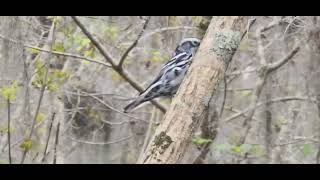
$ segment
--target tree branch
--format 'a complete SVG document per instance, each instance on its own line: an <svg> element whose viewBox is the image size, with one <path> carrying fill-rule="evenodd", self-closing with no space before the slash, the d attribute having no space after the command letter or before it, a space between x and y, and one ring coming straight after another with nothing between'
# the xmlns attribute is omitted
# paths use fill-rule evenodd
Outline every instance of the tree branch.
<svg viewBox="0 0 320 180"><path fill-rule="evenodd" d="M149 15L145 21L144 25L143 25L142 29L138 35L136 39L131 45L125 52L120 59L118 66L118 68L122 69L123 67L124 60L126 59L128 55L131 51L137 44L142 35L146 28L148 24L151 17Z"/></svg>
<svg viewBox="0 0 320 180"><path fill-rule="evenodd" d="M284 57L278 61L269 65L268 66L268 70L270 74L271 72L276 70L281 67L285 64L291 59L293 58L293 56L297 54L300 49L300 46L295 47L293 50L292 50Z"/></svg>
<svg viewBox="0 0 320 180"><path fill-rule="evenodd" d="M156 112L157 112L155 108L154 107L150 118L150 119L148 128L146 134L143 145L142 146L138 159L141 159L143 155L144 154L150 138L154 121L154 120L156 117Z"/></svg>
<svg viewBox="0 0 320 180"><path fill-rule="evenodd" d="M124 112L117 110L119 109L116 109L110 105L107 104L102 100L97 97L90 94L89 94L82 92L83 93L88 96L94 99L103 105L107 107L107 108L112 110L122 115L132 118L136 120L148 122L145 120L143 120L130 115L126 113L122 113Z"/></svg>
<svg viewBox="0 0 320 180"><path fill-rule="evenodd" d="M28 48L37 50L42 52L53 53L51 54L58 55L68 57L79 59L86 60L86 61L96 63L104 66L109 68L112 66L109 64L107 64L103 62L89 58L82 56L70 53L63 52L53 51L48 50L34 46L22 43L23 42L19 42L16 40L11 39L7 38L0 34L0 38L11 42L13 43L20 44L25 47Z"/></svg>
<svg viewBox="0 0 320 180"><path fill-rule="evenodd" d="M111 65L113 69L135 89L140 92L142 92L144 89L139 83L134 80L128 75L126 71L125 71L121 68L118 67L116 62L112 56L110 54L103 46L103 45L98 42L98 41L87 29L80 21L76 16L71 16L74 21L84 34L89 38L92 43L104 57ZM157 102L153 100L152 99L152 104L154 105L164 113L165 113L166 109L164 106Z"/></svg>
<svg viewBox="0 0 320 180"><path fill-rule="evenodd" d="M148 33L141 37L141 40L153 35L157 33L166 32L164 31L180 30L195 30L202 31L201 29L197 27L185 26L176 26L174 27L168 27L157 29L149 33Z"/></svg>
<svg viewBox="0 0 320 180"><path fill-rule="evenodd" d="M45 158L46 158L47 150L50 138L53 125L53 124L55 117L55 113L56 115L55 111L52 115L51 121L49 129L48 136L46 142L45 148L43 154L42 162L44 162Z"/></svg>
<svg viewBox="0 0 320 180"><path fill-rule="evenodd" d="M45 71L44 80L41 88L38 102L34 116L32 123L31 129L29 134L28 139L31 140L35 127L37 116L38 116L41 104L47 85L46 83L47 83L49 67L49 63L52 53L50 52L46 62L46 67ZM50 51L52 51L55 39L55 27L56 29L55 21L52 22L51 33L51 37L49 41L50 43ZM22 165L24 161L27 153L29 149L26 148L23 153L22 160L21 158L21 163Z"/></svg>
<svg viewBox="0 0 320 180"><path fill-rule="evenodd" d="M283 58L276 62L271 64L266 62L265 58L264 47L262 44L262 38L261 33L264 28L265 30L264 26L263 28L257 30L258 46L258 54L260 57L260 61L262 66L258 72L259 72L258 77L256 84L256 88L254 90L249 107L252 107L248 110L248 114L244 121L242 126L244 127L244 135L240 137L239 142L236 144L240 145L244 144L251 128L252 124L252 119L255 113L258 102L262 91L267 79L269 74L279 68L291 59L292 59L295 54L300 50L299 46L296 47L289 53Z"/></svg>
<svg viewBox="0 0 320 180"><path fill-rule="evenodd" d="M130 136L123 138L113 141L103 142L94 142L82 140L76 139L72 137L68 136L66 137L74 141L81 143L93 145L108 145L117 143L128 140L131 138L133 137L131 136Z"/></svg>
<svg viewBox="0 0 320 180"><path fill-rule="evenodd" d="M9 164L12 164L11 149L11 131L10 133L11 129L10 124L11 124L10 109L10 99L8 98L7 102L8 118L8 125L7 129L8 128L7 132L8 140L8 152Z"/></svg>
<svg viewBox="0 0 320 180"><path fill-rule="evenodd" d="M58 122L57 127L55 141L54 151L53 164L56 164L57 154L57 148L59 141L59 134L60 126L60 122Z"/></svg>
<svg viewBox="0 0 320 180"><path fill-rule="evenodd" d="M256 109L257 108L265 104L279 102L292 101L297 100L306 101L310 101L314 103L316 103L316 100L311 99L308 97L302 97L292 96L288 96L290 97L285 97L275 98L267 101L261 102L256 105ZM235 119L236 118L240 116L242 116L246 113L251 109L254 107L248 107L247 109L240 111L236 114L224 120L224 123L228 123Z"/></svg>

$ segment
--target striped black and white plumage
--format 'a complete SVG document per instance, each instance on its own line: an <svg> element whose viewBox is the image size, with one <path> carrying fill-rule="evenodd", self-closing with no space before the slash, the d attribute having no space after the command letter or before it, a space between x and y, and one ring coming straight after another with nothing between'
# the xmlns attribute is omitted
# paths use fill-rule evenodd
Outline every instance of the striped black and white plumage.
<svg viewBox="0 0 320 180"><path fill-rule="evenodd" d="M172 59L165 63L162 67L158 75L143 92L140 93L138 97L124 108L124 112L130 112L137 107L143 103L159 97L172 96L176 93L186 73L197 50L200 44L200 40L196 38L184 38L179 44L175 50Z"/></svg>

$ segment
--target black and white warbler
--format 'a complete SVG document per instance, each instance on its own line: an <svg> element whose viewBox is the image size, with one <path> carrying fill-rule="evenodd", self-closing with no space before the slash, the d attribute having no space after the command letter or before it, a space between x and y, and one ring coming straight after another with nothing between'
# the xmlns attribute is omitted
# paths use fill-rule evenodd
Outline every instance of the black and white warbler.
<svg viewBox="0 0 320 180"><path fill-rule="evenodd" d="M143 92L140 93L138 97L124 108L124 112L126 113L130 112L137 107L143 103L159 97L172 96L176 93L186 73L197 50L200 44L200 40L196 38L184 38L179 44L175 50L171 59L166 63L162 67L158 75Z"/></svg>

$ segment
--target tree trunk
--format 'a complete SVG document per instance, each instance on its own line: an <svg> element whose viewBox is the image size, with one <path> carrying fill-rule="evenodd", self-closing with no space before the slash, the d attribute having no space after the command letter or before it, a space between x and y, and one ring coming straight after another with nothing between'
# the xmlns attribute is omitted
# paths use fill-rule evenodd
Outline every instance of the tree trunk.
<svg viewBox="0 0 320 180"><path fill-rule="evenodd" d="M227 67L239 45L248 23L248 17L238 16L230 17L222 16L220 17L213 17L192 64L168 111L167 112L162 123L157 129L146 150L144 155L138 161L138 163L179 163L185 152L188 144L193 133L203 119L207 117L209 102L220 81L224 77L224 73Z"/></svg>

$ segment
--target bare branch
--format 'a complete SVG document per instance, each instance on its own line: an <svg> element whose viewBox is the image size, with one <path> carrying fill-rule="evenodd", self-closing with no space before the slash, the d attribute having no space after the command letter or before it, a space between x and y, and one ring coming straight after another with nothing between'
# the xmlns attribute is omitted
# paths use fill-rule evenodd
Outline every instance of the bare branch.
<svg viewBox="0 0 320 180"><path fill-rule="evenodd" d="M114 98L115 99L126 101L132 100L135 99L131 97L127 97L122 95L111 93L91 93L85 92L83 93L89 94L93 96L110 96ZM74 95L78 95L77 93L70 91L65 90L64 92L70 94ZM83 97L87 97L90 95L81 94L79 96Z"/></svg>
<svg viewBox="0 0 320 180"><path fill-rule="evenodd" d="M249 35L249 31L252 25L255 23L256 19L257 18L251 18L253 19L249 19L248 22L247 28L243 35L242 36L241 41L246 35L248 39Z"/></svg>
<svg viewBox="0 0 320 180"><path fill-rule="evenodd" d="M77 59L71 59L74 60L81 59L90 62L96 63L104 66L109 68L112 66L109 64L107 64L103 62L89 58L82 56L70 53L63 52L53 51L48 50L34 46L22 43L23 42L19 42L16 40L11 39L7 38L0 34L0 38L3 39L7 40L13 43L20 44L25 47L28 48L36 50L43 52L51 53L55 55L58 55L68 57L75 58Z"/></svg>
<svg viewBox="0 0 320 180"><path fill-rule="evenodd" d="M309 101L314 103L317 101L313 99L311 99L308 97L288 96L290 97L285 97L275 98L267 101L261 102L256 105L256 109L257 108L265 104L270 103L282 102L291 101ZM224 123L228 123L235 119L236 118L240 116L242 116L254 107L249 107L244 110L243 110L232 116L224 120Z"/></svg>
<svg viewBox="0 0 320 180"><path fill-rule="evenodd" d="M257 40L258 47L257 48L258 57L259 55L261 65L265 66L267 63L265 59L264 48L262 41L262 30L265 28L260 28L262 29L258 29L256 32Z"/></svg>
<svg viewBox="0 0 320 180"><path fill-rule="evenodd" d="M93 145L108 145L117 143L125 141L130 139L131 138L133 137L131 136L130 136L123 138L113 141L103 142L94 142L82 140L76 139L72 137L68 136L65 136L68 138L74 141L81 143Z"/></svg>
<svg viewBox="0 0 320 180"><path fill-rule="evenodd" d="M128 55L131 51L137 44L142 35L146 28L148 24L151 17L149 15L145 21L144 25L143 25L142 29L138 35L136 39L132 44L125 52L120 59L118 66L118 68L123 68L122 66L124 62L124 61L127 57Z"/></svg>
<svg viewBox="0 0 320 180"><path fill-rule="evenodd" d="M156 112L157 112L155 108L154 107L150 118L150 119L148 128L146 134L143 145L142 146L138 159L141 159L142 158L144 153L145 153L145 150L147 146L152 133L150 132L152 132L152 128L153 126L154 120L156 117Z"/></svg>
<svg viewBox="0 0 320 180"><path fill-rule="evenodd" d="M268 64L268 69L269 73L276 70L285 64L291 59L293 58L293 56L297 54L300 49L300 46L295 47L293 50L291 50L289 54L288 54L280 60L276 62L269 65Z"/></svg>
<svg viewBox="0 0 320 180"><path fill-rule="evenodd" d="M183 26L176 26L174 27L169 27L157 29L149 33L148 33L141 37L141 40L153 35L157 33L166 32L164 31L180 30L196 30L201 32L204 30L201 30L201 29L197 27Z"/></svg>
<svg viewBox="0 0 320 180"><path fill-rule="evenodd" d="M264 47L262 43L262 38L261 33L264 28L265 30L265 27L262 28L257 30L258 46L258 54L260 57L260 61L262 66L258 72L259 72L258 77L256 84L256 86L253 93L249 107L248 114L243 123L244 130L244 134L240 139L238 143L238 145L240 145L244 144L251 128L252 124L251 122L257 108L256 108L263 88L267 79L269 74L279 68L287 62L292 59L295 54L300 50L299 45L295 48L283 58L275 63L271 64L267 64L266 59L265 61ZM274 21L277 22L279 21Z"/></svg>
<svg viewBox="0 0 320 180"><path fill-rule="evenodd" d="M141 121L149 122L148 121L137 118L133 116L126 114L128 113L123 113L123 112L118 110L118 109L115 108L110 105L106 104L104 101L97 97L89 94L87 94L83 92L81 93L83 93L99 102L100 103L110 109L122 115L138 120Z"/></svg>
<svg viewBox="0 0 320 180"><path fill-rule="evenodd" d="M141 85L130 77L127 72L122 69L123 68L119 69L119 68L116 63L116 62L112 56L110 54L103 46L103 45L98 42L98 41L87 29L79 20L76 16L71 16L74 21L77 25L82 31L90 40L99 51L111 65L113 69L135 89L140 92L142 92L144 89ZM151 102L164 113L165 113L166 109L164 106L153 100Z"/></svg>
<svg viewBox="0 0 320 180"><path fill-rule="evenodd" d="M11 134L10 130L11 132L11 128L10 126L11 122L9 121L11 121L10 112L10 99L8 98L7 102L8 118L8 125L7 129L8 128L7 132L8 138L8 152L9 164L12 164L11 149Z"/></svg>
<svg viewBox="0 0 320 180"><path fill-rule="evenodd" d="M112 67L116 67L116 61L115 63L114 59L110 53L106 50L105 49L102 44L101 45L95 37L93 37L93 36L79 20L76 16L71 16L74 21L81 30L90 40L95 46L99 51L112 66Z"/></svg>
<svg viewBox="0 0 320 180"><path fill-rule="evenodd" d="M53 164L56 164L57 154L57 148L59 141L59 136L60 126L60 122L58 122L57 127L55 141L54 151Z"/></svg>
<svg viewBox="0 0 320 180"><path fill-rule="evenodd" d="M36 123L37 116L38 116L41 104L47 85L46 83L47 83L49 67L49 61L51 57L52 53L50 52L46 62L46 67L45 71L44 80L41 88L38 102L34 116L32 123L32 126L29 134L28 139L31 140L35 127ZM51 33L51 37L49 41L50 43L50 51L52 51L55 39L55 27L56 29L55 21L52 22ZM23 153L22 159L21 160L21 164L24 162L26 155L28 151L28 149L26 148Z"/></svg>
<svg viewBox="0 0 320 180"><path fill-rule="evenodd" d="M46 142L45 148L43 154L42 162L44 162L45 158L46 158L47 150L50 138L53 125L53 124L55 117L55 113L56 115L55 111L52 115L51 121L49 129L48 136Z"/></svg>
<svg viewBox="0 0 320 180"><path fill-rule="evenodd" d="M236 109L233 107L225 107L225 109L235 113L241 113L244 112L238 109ZM244 113L239 116L243 116L244 118L248 117L245 115L245 113ZM253 115L252 119L256 120L260 120L258 119L254 116Z"/></svg>

